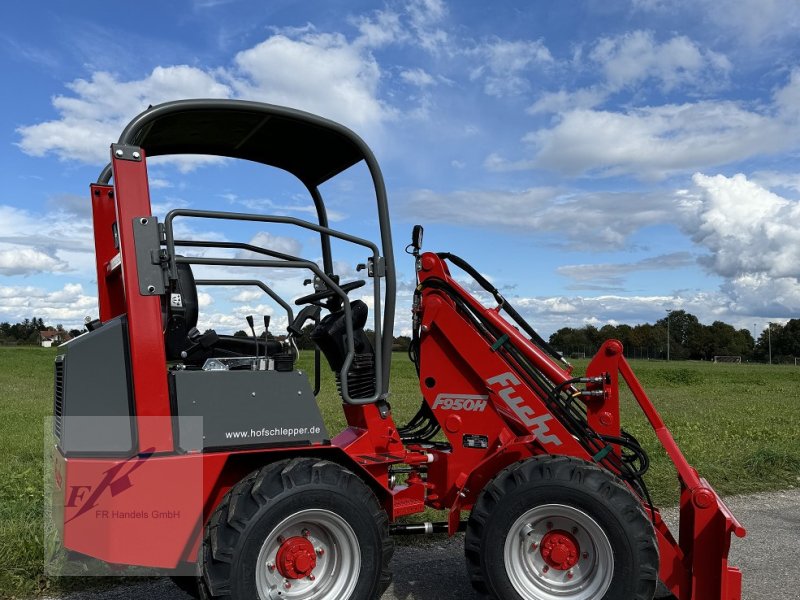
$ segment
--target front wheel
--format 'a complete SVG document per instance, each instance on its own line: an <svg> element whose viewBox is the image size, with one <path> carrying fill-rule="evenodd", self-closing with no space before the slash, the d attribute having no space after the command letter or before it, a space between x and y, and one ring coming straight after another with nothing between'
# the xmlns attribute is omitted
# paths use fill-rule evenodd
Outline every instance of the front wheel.
<svg viewBox="0 0 800 600"><path fill-rule="evenodd" d="M466 532L465 549L470 577L475 588L490 598L509 600L651 600L656 586L659 560L654 531L637 498L613 475L587 462L572 458L547 456L529 459L513 465L500 472L481 494L472 512Z"/></svg>
<svg viewBox="0 0 800 600"><path fill-rule="evenodd" d="M380 596L391 580L388 565L393 546L388 536L388 519L371 490L362 480L341 465L313 458L300 458L273 463L248 476L231 489L212 516L206 529L201 552L201 597L231 600L371 600Z"/></svg>

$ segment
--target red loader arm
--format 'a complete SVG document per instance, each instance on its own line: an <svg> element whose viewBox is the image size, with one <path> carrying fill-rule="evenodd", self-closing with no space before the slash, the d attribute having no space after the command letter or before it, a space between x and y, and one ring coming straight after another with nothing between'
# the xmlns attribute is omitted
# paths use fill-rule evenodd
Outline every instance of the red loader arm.
<svg viewBox="0 0 800 600"><path fill-rule="evenodd" d="M519 359L528 362L558 390L574 384L570 369L558 363L538 336L527 337L500 315L501 309L509 307L496 290L491 290L500 305L495 308L486 308L452 278L444 259L451 256L426 253L419 258L419 278L422 297L420 313L423 349L428 335L438 332L430 340L426 352L449 354L468 347L470 360L462 362L461 372L482 380L497 409L519 440L527 433L532 455L544 452L574 456L600 464L608 454L621 454L620 446L613 442L603 452L587 451L563 429L563 424L547 409L545 393L541 387L517 380L503 365L509 364L496 351L508 343ZM625 359L620 342L608 340L590 363L585 378L588 389L581 397L586 406L586 421L595 432L612 439L620 437L619 382L620 376L630 389L676 469L681 489L679 541L675 539L657 509L642 501L653 522L660 553L660 579L678 600L741 600L741 571L727 564L732 533L743 538L745 531L711 487L689 464ZM489 339L461 316L466 309L497 333L495 340ZM451 360L436 360L439 369ZM543 414L547 415L547 426L543 428ZM456 298L460 308L449 298ZM459 499L456 508L463 508Z"/></svg>

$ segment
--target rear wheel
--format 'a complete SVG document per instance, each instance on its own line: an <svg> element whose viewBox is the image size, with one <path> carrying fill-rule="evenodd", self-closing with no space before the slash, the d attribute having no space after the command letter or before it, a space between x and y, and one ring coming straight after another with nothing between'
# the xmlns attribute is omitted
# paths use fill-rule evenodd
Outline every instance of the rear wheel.
<svg viewBox="0 0 800 600"><path fill-rule="evenodd" d="M370 600L380 596L392 579L387 566L394 546L388 536L388 519L369 487L350 471L335 463L311 458L302 458L274 463L248 476L230 491L212 516L206 529L201 554L202 579L201 590L203 598L218 597L233 600Z"/></svg>
<svg viewBox="0 0 800 600"><path fill-rule="evenodd" d="M654 531L637 498L613 475L587 462L572 458L547 456L531 459L512 465L501 472L486 486L472 512L466 532L465 547L469 573L474 587L486 596L507 600L652 600L656 585L659 561Z"/></svg>

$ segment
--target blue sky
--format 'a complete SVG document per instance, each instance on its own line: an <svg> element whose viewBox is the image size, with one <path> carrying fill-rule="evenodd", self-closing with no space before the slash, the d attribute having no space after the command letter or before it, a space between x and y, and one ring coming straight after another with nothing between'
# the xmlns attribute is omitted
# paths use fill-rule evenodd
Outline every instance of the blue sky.
<svg viewBox="0 0 800 600"><path fill-rule="evenodd" d="M387 179L401 286L396 332L408 332L412 263L402 252L414 222L426 225L426 248L461 255L492 279L545 336L563 325L653 322L670 309L686 309L707 323L719 319L750 329L797 316L800 305L800 178L796 166L800 140L800 5L793 0L657 0L499 3L410 0L392 2L187 0L161 3L56 2L8 4L0 29L0 57L5 82L0 127L2 190L0 194L0 321L36 316L72 327L96 312L88 186L107 159L109 146L129 119L151 104L184 97L232 97L289 105L341 121L361 134L374 148ZM149 168L155 213L174 205L307 216L310 202L291 178L263 167L216 160L151 160ZM364 169L357 166L323 188L338 228L375 239L375 213ZM283 228L243 227L184 221L181 235L259 242L316 259L320 253L312 237ZM201 325L228 331L242 328L245 314L273 313L282 327L279 312L254 291L205 289ZM290 298L302 293L297 274L280 273L266 280ZM340 248L339 265L346 280L363 257L350 248Z"/></svg>

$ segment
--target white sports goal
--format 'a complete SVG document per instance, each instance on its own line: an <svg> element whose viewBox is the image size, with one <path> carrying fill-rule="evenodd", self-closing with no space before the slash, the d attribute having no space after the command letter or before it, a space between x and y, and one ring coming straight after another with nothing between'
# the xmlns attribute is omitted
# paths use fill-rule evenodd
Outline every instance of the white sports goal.
<svg viewBox="0 0 800 600"><path fill-rule="evenodd" d="M742 361L742 356L713 356L713 363L729 363L740 364Z"/></svg>

